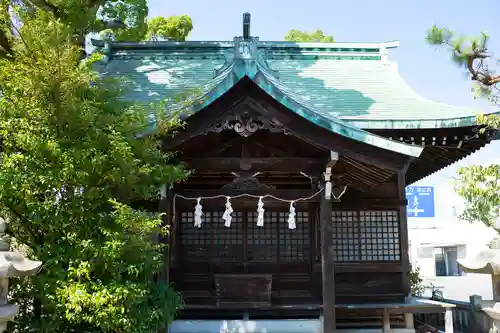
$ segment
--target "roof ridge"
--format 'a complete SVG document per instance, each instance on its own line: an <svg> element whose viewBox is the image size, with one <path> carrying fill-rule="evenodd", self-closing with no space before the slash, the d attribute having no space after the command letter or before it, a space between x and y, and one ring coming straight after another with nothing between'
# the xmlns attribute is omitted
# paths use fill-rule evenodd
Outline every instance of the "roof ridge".
<svg viewBox="0 0 500 333"><path fill-rule="evenodd" d="M201 49L205 48L210 49L210 48L229 49L233 48L235 44L234 40L232 41L187 41L183 42L167 41L124 42L108 42L97 39L91 39L91 44L97 48L108 48L111 50L145 50L149 49L158 50L185 48ZM331 50L335 50L352 49L352 51L389 49L396 48L399 46L399 41L377 42L335 42L331 43L315 42L302 42L280 41L260 41L258 37L254 37L258 42L258 47L266 49L295 49L299 50L304 49Z"/></svg>

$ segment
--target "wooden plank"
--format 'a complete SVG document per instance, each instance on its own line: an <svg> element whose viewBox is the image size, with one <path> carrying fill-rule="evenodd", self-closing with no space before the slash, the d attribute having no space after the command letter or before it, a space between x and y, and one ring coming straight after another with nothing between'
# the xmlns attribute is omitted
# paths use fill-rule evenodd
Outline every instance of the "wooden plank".
<svg viewBox="0 0 500 333"><path fill-rule="evenodd" d="M248 158L234 157L218 157L190 158L188 157L183 159L186 164L190 167L197 170L223 171L234 172L246 171L251 172L280 171L285 172L289 171L293 172L308 171L314 171L323 166L323 161L320 159L301 157L266 157L260 158L252 157Z"/></svg>
<svg viewBox="0 0 500 333"><path fill-rule="evenodd" d="M401 275L407 274L404 272L385 272L381 270L378 272L372 272L364 274L348 272L350 273L339 273L335 266L335 286L336 294L346 296L360 294L370 295L371 294L375 295L386 294L399 294L404 295L404 291L402 289Z"/></svg>
<svg viewBox="0 0 500 333"><path fill-rule="evenodd" d="M332 205L325 197L322 191L320 198L321 198L320 211L321 241L322 280L323 315L323 333L333 333L336 331L335 296L335 279L333 254L332 219Z"/></svg>

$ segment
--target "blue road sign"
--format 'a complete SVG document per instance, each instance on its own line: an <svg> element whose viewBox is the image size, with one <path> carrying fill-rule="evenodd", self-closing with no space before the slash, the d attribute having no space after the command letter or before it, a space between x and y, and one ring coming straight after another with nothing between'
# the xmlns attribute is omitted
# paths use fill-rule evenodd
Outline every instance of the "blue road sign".
<svg viewBox="0 0 500 333"><path fill-rule="evenodd" d="M407 209L407 217L413 217L428 218L435 217L434 194L434 188L431 186L407 186L406 189L406 197L408 202Z"/></svg>

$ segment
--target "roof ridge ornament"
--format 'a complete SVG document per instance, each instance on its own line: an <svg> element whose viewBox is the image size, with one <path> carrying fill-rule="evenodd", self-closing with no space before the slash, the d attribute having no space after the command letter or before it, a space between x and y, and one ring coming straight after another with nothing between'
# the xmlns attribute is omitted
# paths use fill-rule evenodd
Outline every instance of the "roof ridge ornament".
<svg viewBox="0 0 500 333"><path fill-rule="evenodd" d="M379 52L381 59L384 63L389 61L388 55L389 53L385 44L386 43L380 43L379 46Z"/></svg>
<svg viewBox="0 0 500 333"><path fill-rule="evenodd" d="M251 18L251 14L247 12L246 11L243 15L243 39L245 39L246 40L250 38L250 28Z"/></svg>
<svg viewBox="0 0 500 333"><path fill-rule="evenodd" d="M259 37L251 37L247 38L243 37L234 37L234 53L235 59L248 60L258 60L258 47Z"/></svg>
<svg viewBox="0 0 500 333"><path fill-rule="evenodd" d="M259 37L250 37L250 32L251 14L247 12L243 14L243 37L234 37L234 51L235 59L252 60L257 60L258 56L258 47Z"/></svg>
<svg viewBox="0 0 500 333"><path fill-rule="evenodd" d="M243 36L236 36L233 41L234 45L233 50L226 53L224 55L226 59L225 64L219 68L214 70L214 79L221 75L231 68L234 70L234 66L238 67L237 71L252 77L256 75L260 71L262 71L278 80L279 78L279 73L271 68L270 67L267 61L267 51L263 48L259 49L259 37L252 37L250 34L250 28L251 16L248 12L243 14Z"/></svg>

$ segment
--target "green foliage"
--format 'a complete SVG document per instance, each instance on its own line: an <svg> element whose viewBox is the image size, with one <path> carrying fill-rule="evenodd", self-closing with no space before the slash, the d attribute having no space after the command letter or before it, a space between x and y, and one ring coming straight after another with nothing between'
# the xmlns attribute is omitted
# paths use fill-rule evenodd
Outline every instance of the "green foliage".
<svg viewBox="0 0 500 333"><path fill-rule="evenodd" d="M88 23L87 33L97 33L103 36L107 36L112 39L118 41L141 41L147 33L148 29L147 21L148 9L146 0L106 0L100 2L98 7L91 8L87 7L81 8L81 12L85 13L88 17L88 21L78 19L84 27ZM105 22L120 22L124 24L108 24ZM81 1L85 4L89 1ZM68 3L67 0L62 1ZM75 12L78 17L78 12Z"/></svg>
<svg viewBox="0 0 500 333"><path fill-rule="evenodd" d="M495 164L489 165L478 165L469 167L461 168L458 173L458 177L455 183L456 191L467 201L467 208L464 213L464 218L470 221L479 221L488 226L494 226L495 221L500 215L500 165Z"/></svg>
<svg viewBox="0 0 500 333"><path fill-rule="evenodd" d="M73 43L83 49L85 45L85 38L90 34L96 34L105 39L120 41L139 41L152 38L162 38L172 40L184 41L189 33L193 29L191 18L186 15L167 17L169 18L158 17L150 20L151 28L147 24L148 9L146 0L16 0L16 4L23 9L23 21L29 15L40 10L51 14L71 30ZM0 51L10 52L11 46L5 36L9 31L0 30ZM1 16L7 13L12 6L10 1L2 1L0 7Z"/></svg>
<svg viewBox="0 0 500 333"><path fill-rule="evenodd" d="M488 67L484 62L489 57L487 48L489 39L487 33L483 32L478 36L471 37L460 35L450 29L441 27L434 25L427 32L426 40L429 44L447 47L451 53L453 62L465 68L471 75L474 81L473 88L475 98L487 98L494 104L498 104L498 90L494 88L496 84L494 73Z"/></svg>
<svg viewBox="0 0 500 333"><path fill-rule="evenodd" d="M178 16L171 16L167 18L163 17L156 17L152 19L148 22L148 32L146 36L146 40L154 40L152 41L164 40L185 41L189 33L192 31L193 27L192 21L190 17L186 15L182 15Z"/></svg>
<svg viewBox="0 0 500 333"><path fill-rule="evenodd" d="M12 301L20 304L20 313L13 325L11 332L65 333L72 332L140 333L161 331L171 322L176 311L182 304L180 296L167 284L154 279L164 271L164 247L153 240L169 231L161 227L161 216L131 208L139 203L156 201L160 184L169 184L184 178L187 173L183 168L170 162L171 156L161 153L157 136L136 137L150 127L147 110L121 99L126 89L123 82L99 77L90 67L99 57L95 56L78 66L79 48L73 42L73 28L44 11L38 11L23 18L23 25L16 37L11 35L12 57L0 59L0 135L2 142L0 165L0 209L9 219L8 231L29 256L44 263L42 271L31 279L13 280ZM159 111L155 115L162 131L166 131L178 125L177 119L165 119ZM13 26L5 25L3 31L10 31Z"/></svg>
<svg viewBox="0 0 500 333"><path fill-rule="evenodd" d="M302 42L316 42L331 43L335 42L333 36L325 36L322 30L319 29L311 33L309 33L294 29L291 29L285 37L285 41Z"/></svg>
<svg viewBox="0 0 500 333"><path fill-rule="evenodd" d="M455 32L447 28L441 28L435 25L428 30L426 39L429 44L434 45L448 45L451 51L453 61L461 65L467 64L470 55L477 50L485 50L488 40L488 36L484 31L478 36L469 37L456 34Z"/></svg>
<svg viewBox="0 0 500 333"><path fill-rule="evenodd" d="M409 279L410 277L410 287L412 296L421 297L425 289L422 278L420 276L420 268L415 266L414 270L410 265Z"/></svg>
<svg viewBox="0 0 500 333"><path fill-rule="evenodd" d="M428 32L426 39L431 45L442 45L448 47L452 55L453 61L465 67L475 82L475 97L486 97L493 103L498 104L498 85L500 81L500 77L494 75L483 62L488 56L487 44L489 40L488 35L484 32L475 37L467 37L459 35L447 28L441 28L434 25ZM455 190L467 201L467 207L462 217L470 221L479 221L488 226L493 226L496 220L500 215L500 164L495 164L461 168L458 173L458 177L455 182ZM495 115L478 115L477 123L484 126L481 130L482 136L488 130L497 131L500 127L500 117Z"/></svg>
<svg viewBox="0 0 500 333"><path fill-rule="evenodd" d="M477 116L477 123L486 126L486 128L493 129L500 129L500 117L493 115L483 115L481 114Z"/></svg>

